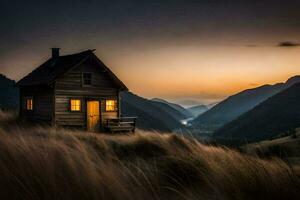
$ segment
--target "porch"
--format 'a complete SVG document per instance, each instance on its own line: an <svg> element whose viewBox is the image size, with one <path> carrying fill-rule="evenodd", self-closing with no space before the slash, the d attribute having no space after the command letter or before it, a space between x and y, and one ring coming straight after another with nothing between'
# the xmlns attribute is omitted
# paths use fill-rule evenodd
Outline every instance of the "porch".
<svg viewBox="0 0 300 200"><path fill-rule="evenodd" d="M118 132L130 132L134 133L135 132L136 122L137 117L119 117L121 118L116 118L106 119L106 124L105 122L104 128L108 131L113 133Z"/></svg>

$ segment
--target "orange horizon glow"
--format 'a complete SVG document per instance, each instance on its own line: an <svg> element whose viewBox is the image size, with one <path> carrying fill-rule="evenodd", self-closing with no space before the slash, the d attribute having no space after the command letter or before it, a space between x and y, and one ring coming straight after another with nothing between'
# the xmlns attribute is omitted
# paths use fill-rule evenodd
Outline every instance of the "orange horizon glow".
<svg viewBox="0 0 300 200"><path fill-rule="evenodd" d="M227 46L205 46L195 45L186 46L182 45L178 46L166 46L153 46L142 50L137 47L123 49L116 46L108 50L104 51L105 47L99 47L95 53L128 87L130 91L146 98L152 98L156 97L176 101L176 99L190 99L197 100L204 103L210 103L219 101L231 95L246 89L257 87L266 84L274 84L280 82L284 82L289 78L300 73L300 48L281 48L273 46L261 47ZM31 64L28 57L19 59L15 62L15 66L20 74L16 75L14 71L10 71L9 78L15 76L17 80L28 73L50 56L45 54ZM22 68L27 59L27 66L33 66L30 68ZM46 50L45 53L50 54Z"/></svg>
<svg viewBox="0 0 300 200"><path fill-rule="evenodd" d="M291 77L300 74L300 49L296 48L292 49L288 49L275 47L259 47L255 48L243 47L179 47L181 48L162 49L151 52L136 52L122 56L112 62L108 61L119 77L127 84L131 91L145 97L163 97L168 99L185 98L199 99L207 103L218 101L243 90L260 86L266 84L274 84L280 82L284 82Z"/></svg>

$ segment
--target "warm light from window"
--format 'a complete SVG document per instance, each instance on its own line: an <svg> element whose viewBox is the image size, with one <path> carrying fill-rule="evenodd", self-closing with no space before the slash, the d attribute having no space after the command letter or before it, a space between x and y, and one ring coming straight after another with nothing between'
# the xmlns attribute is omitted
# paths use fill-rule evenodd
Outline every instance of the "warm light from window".
<svg viewBox="0 0 300 200"><path fill-rule="evenodd" d="M77 99L71 99L70 103L71 105L71 111L80 111L81 109L81 100Z"/></svg>
<svg viewBox="0 0 300 200"><path fill-rule="evenodd" d="M27 98L26 101L26 110L33 110L33 99L31 98Z"/></svg>
<svg viewBox="0 0 300 200"><path fill-rule="evenodd" d="M106 100L106 111L116 111L116 100Z"/></svg>

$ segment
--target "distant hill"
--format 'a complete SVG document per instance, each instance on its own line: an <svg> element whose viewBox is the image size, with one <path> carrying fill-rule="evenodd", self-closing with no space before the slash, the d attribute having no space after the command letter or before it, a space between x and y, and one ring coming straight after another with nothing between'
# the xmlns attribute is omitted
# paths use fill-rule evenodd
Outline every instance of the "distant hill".
<svg viewBox="0 0 300 200"><path fill-rule="evenodd" d="M210 109L206 106L204 105L196 105L198 106L189 107L187 110L194 116L192 117L197 117L202 114L208 110Z"/></svg>
<svg viewBox="0 0 300 200"><path fill-rule="evenodd" d="M188 111L188 110L181 106L177 104L169 102L163 99L158 98L154 98L150 100L154 101L164 103L168 105L174 109L181 113L182 116L180 120L183 119L189 118L194 116Z"/></svg>
<svg viewBox="0 0 300 200"><path fill-rule="evenodd" d="M19 93L18 88L15 87L15 81L10 79L5 76L1 74L0 75L0 109L6 109L4 110L10 109L8 110L14 109L12 110L18 109L19 99Z"/></svg>
<svg viewBox="0 0 300 200"><path fill-rule="evenodd" d="M179 111L164 103L150 100L143 98L129 92L121 92L121 101L122 101L121 105L122 115L125 116L137 116L138 118L137 123L137 127L141 129L147 130L170 131L185 128L179 121L182 116Z"/></svg>
<svg viewBox="0 0 300 200"><path fill-rule="evenodd" d="M251 110L247 112L235 120L224 126L220 129L215 132L214 135L215 138L228 139L235 141L243 141L247 140L249 142L258 141L266 139L271 138L277 135L294 129L300 126L300 83L297 83L289 88L271 97Z"/></svg>
<svg viewBox="0 0 300 200"><path fill-rule="evenodd" d="M280 83L273 85L264 85L260 87L245 90L229 97L212 108L208 111L198 117L192 122L195 127L214 127L215 129L219 128L225 124L235 119L239 116L255 107L257 105L262 102L268 98L289 87L295 83L300 82L300 76L294 76L284 83Z"/></svg>

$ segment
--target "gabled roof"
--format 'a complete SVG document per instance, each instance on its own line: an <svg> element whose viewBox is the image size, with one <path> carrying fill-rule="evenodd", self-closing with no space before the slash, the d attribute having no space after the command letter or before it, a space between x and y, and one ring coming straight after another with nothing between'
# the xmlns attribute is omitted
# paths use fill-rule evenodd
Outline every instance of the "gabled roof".
<svg viewBox="0 0 300 200"><path fill-rule="evenodd" d="M60 76L87 60L88 58L93 57L97 61L100 66L104 68L108 75L121 90L129 90L122 81L118 79L116 75L99 59L97 57L93 52L95 50L87 50L82 52L74 54L69 55L61 56L55 59L50 58L45 62L19 81L17 83L18 86L24 86L43 85L47 85L52 83Z"/></svg>

